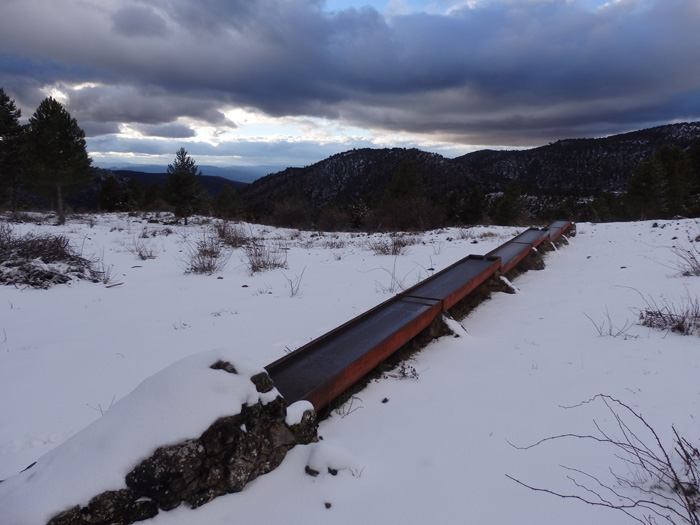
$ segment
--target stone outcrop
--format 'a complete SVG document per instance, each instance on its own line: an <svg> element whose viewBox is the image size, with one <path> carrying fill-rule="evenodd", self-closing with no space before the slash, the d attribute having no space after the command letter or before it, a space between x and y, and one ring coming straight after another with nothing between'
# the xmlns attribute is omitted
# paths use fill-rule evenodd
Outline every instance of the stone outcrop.
<svg viewBox="0 0 700 525"><path fill-rule="evenodd" d="M151 518L160 512L173 509L184 503L193 508L198 507L219 496L242 490L247 483L277 467L295 444L308 443L316 439L317 422L315 413L311 410L304 412L301 421L290 426L285 422L287 402L279 395L273 401L244 405L238 414L219 418L200 436L176 444L161 447L129 472L125 480L125 488L96 495L86 506L78 505L53 517L47 525L126 525ZM266 372L250 377L258 392L265 393L272 391L273 384ZM210 367L236 373L235 367L231 363L219 361Z"/></svg>

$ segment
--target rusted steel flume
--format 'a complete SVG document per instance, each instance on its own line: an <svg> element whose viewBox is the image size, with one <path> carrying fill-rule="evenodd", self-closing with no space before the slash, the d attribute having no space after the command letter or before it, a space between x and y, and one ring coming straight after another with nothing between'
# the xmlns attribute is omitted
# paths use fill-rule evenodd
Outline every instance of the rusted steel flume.
<svg viewBox="0 0 700 525"><path fill-rule="evenodd" d="M304 399L310 401L318 412L334 399L421 332L441 313L448 310L497 272L506 273L519 264L531 251L546 240L555 241L571 228L571 221L557 221L543 229L530 228L484 256L470 255L403 292L270 364L266 368L276 387L289 403Z"/></svg>

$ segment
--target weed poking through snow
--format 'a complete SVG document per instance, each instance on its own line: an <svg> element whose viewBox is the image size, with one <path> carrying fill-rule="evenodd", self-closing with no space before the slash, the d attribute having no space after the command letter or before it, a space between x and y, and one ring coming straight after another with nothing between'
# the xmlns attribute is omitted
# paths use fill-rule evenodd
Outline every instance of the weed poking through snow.
<svg viewBox="0 0 700 525"><path fill-rule="evenodd" d="M231 251L220 243L219 240L210 233L204 231L196 237L194 241L186 241L185 245L186 259L186 273L205 274L210 275L224 269L228 262L231 256Z"/></svg>
<svg viewBox="0 0 700 525"><path fill-rule="evenodd" d="M650 298L646 299L647 307L640 311L639 316L639 321L641 325L660 330L668 330L684 335L700 334L700 301L696 295L693 299L689 293L677 304L670 302L664 298L660 304Z"/></svg>

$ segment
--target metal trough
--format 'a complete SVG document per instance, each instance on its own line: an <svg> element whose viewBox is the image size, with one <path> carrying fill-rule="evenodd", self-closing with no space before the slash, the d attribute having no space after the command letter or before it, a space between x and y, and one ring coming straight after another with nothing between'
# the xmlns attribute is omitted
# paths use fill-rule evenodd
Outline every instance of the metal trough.
<svg viewBox="0 0 700 525"><path fill-rule="evenodd" d="M552 242L556 241L560 237L571 227L571 221L562 221L554 221L547 229L549 232L549 237Z"/></svg>
<svg viewBox="0 0 700 525"><path fill-rule="evenodd" d="M419 297L442 301L443 310L448 310L491 276L500 269L501 261L495 257L471 255L459 261L401 293L401 296Z"/></svg>
<svg viewBox="0 0 700 525"><path fill-rule="evenodd" d="M304 399L312 403L316 411L323 409L333 400L426 328L439 314L453 306L500 269L505 274L526 257L532 248L538 246L548 238L555 240L572 224L568 221L557 221L545 229L530 228L484 256L470 255L416 285L268 365L266 369L280 393L290 403Z"/></svg>
<svg viewBox="0 0 700 525"><path fill-rule="evenodd" d="M267 366L267 371L283 397L290 403L303 399L310 401L317 411L325 407L336 397L359 380L380 363L426 328L442 310L441 301L420 298L396 296Z"/></svg>
<svg viewBox="0 0 700 525"><path fill-rule="evenodd" d="M534 228L529 228L512 239L507 243L522 243L529 244L533 247L537 247L548 238L549 234L549 228L538 229Z"/></svg>
<svg viewBox="0 0 700 525"><path fill-rule="evenodd" d="M530 252L532 248L532 244L528 243L516 243L511 241L504 244L488 253L486 257L497 257L501 259L501 273L506 274L523 260Z"/></svg>

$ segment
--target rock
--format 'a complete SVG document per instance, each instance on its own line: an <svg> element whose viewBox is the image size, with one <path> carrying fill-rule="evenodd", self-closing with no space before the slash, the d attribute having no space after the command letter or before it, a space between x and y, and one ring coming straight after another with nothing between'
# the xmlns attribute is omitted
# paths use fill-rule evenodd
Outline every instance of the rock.
<svg viewBox="0 0 700 525"><path fill-rule="evenodd" d="M154 500L162 510L170 510L176 508L183 500L187 500L197 488L197 480L203 472L203 464L205 456L205 448L199 439L192 439L180 444L157 449L154 454L132 470L126 477L126 485L140 495Z"/></svg>
<svg viewBox="0 0 700 525"><path fill-rule="evenodd" d="M264 393L270 392L274 388L274 384L268 374L263 372L255 375L251 377L251 381L256 385L257 392Z"/></svg>
<svg viewBox="0 0 700 525"><path fill-rule="evenodd" d="M118 491L109 491L101 494L92 499L87 508L87 515L85 518L89 524L98 523L127 524L151 518L157 515L158 508L154 501L143 500L137 501L139 499L135 493L129 489L123 489Z"/></svg>
<svg viewBox="0 0 700 525"><path fill-rule="evenodd" d="M520 264L518 268L521 272L532 270L545 270L545 265L544 260L541 255L537 250L533 248L528 255Z"/></svg>
<svg viewBox="0 0 700 525"><path fill-rule="evenodd" d="M218 496L242 490L253 479L274 469L282 462L287 452L295 445L316 441L318 423L314 410L306 410L298 423L290 426L285 422L287 402L280 396L274 397L274 385L265 371L249 377L259 393L268 394L255 403L241 405L239 414L217 418L199 437L156 449L151 456L143 460L126 475L124 488L98 494L84 507L77 505L53 517L47 525L126 525L154 517L161 510L166 511L176 508L184 502L192 508L200 507ZM227 361L216 361L210 368L238 375L236 367Z"/></svg>
<svg viewBox="0 0 700 525"><path fill-rule="evenodd" d="M157 515L158 511L157 505L152 501L140 500L132 490L128 489L104 492L92 499L86 508L76 506L50 520L48 525L85 525L100 524L125 525L151 518Z"/></svg>
<svg viewBox="0 0 700 525"><path fill-rule="evenodd" d="M83 525L89 523L82 519L81 507L78 505L53 517L48 523L48 525Z"/></svg>
<svg viewBox="0 0 700 525"><path fill-rule="evenodd" d="M297 443L302 444L308 444L318 440L317 435L318 423L316 411L308 410L303 415L301 421L297 424L293 425L289 427Z"/></svg>

